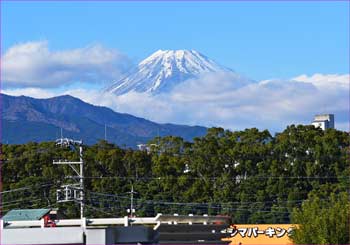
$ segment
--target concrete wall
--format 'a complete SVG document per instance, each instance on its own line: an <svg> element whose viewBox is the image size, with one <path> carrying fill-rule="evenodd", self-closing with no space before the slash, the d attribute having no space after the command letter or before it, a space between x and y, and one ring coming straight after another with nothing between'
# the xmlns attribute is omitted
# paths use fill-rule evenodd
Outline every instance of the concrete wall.
<svg viewBox="0 0 350 245"><path fill-rule="evenodd" d="M83 244L84 242L83 233L83 229L80 227L64 227L60 228L56 227L57 228L25 228L5 229L1 230L1 244Z"/></svg>
<svg viewBox="0 0 350 245"><path fill-rule="evenodd" d="M87 229L85 235L86 233L86 244L89 245L100 245L111 244L115 244L115 233L114 228L93 228L91 229Z"/></svg>
<svg viewBox="0 0 350 245"><path fill-rule="evenodd" d="M87 228L84 232L84 229L80 227L66 227L44 228L9 228L1 230L1 244L77 244L100 245L122 243L120 244L131 243L144 243L157 242L158 236L158 232L154 231L152 228L143 226L133 226L131 227L113 227ZM85 239L83 238L85 233Z"/></svg>

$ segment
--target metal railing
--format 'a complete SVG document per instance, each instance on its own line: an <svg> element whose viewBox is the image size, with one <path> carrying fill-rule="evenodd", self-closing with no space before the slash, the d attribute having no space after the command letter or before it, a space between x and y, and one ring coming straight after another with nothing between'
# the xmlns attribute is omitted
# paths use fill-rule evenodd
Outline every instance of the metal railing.
<svg viewBox="0 0 350 245"><path fill-rule="evenodd" d="M121 218L94 218L72 219L63 219L54 221L56 227L76 226L80 226L85 228L89 226L105 226L116 225L129 226L130 224L137 225L154 225L154 230L158 229L161 224L171 224L175 225L180 224L186 224L190 225L195 224L201 224L205 225L210 224L229 224L231 219L227 216L214 216L202 215L204 216L196 215L166 215L158 214L154 217L130 217L126 216ZM1 219L1 229L14 228L21 228L36 227L47 228L44 220L16 221L5 221Z"/></svg>

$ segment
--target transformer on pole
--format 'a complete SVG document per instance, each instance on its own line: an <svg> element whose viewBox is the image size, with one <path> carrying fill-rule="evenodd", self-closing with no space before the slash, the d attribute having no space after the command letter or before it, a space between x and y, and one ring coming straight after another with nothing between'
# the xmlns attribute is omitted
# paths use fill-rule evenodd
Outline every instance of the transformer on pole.
<svg viewBox="0 0 350 245"><path fill-rule="evenodd" d="M77 151L76 146L79 146L79 161L69 161L65 160L53 161L53 164L57 164L68 165L72 168L76 175L70 178L79 179L78 183L72 184L66 184L61 186L61 188L56 190L57 198L57 202L64 202L75 201L80 203L80 215L82 220L84 216L84 173L83 169L84 165L83 158L83 152L82 141L79 141L66 138L61 138L56 140L56 145L63 147L72 148ZM74 166L78 164L80 168L78 172L78 169Z"/></svg>

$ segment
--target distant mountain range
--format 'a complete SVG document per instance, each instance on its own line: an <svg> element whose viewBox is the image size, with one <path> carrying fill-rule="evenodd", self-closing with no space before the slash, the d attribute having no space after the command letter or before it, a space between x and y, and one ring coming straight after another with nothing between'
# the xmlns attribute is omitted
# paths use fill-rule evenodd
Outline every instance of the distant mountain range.
<svg viewBox="0 0 350 245"><path fill-rule="evenodd" d="M88 144L92 144L104 138L106 124L107 140L116 143L121 146L134 147L138 144L144 143L157 136L173 135L178 136L190 141L195 137L205 135L206 128L198 126L189 126L170 124L160 124L130 115L115 112L109 108L91 105L71 96L61 96L48 99L36 99L22 96L17 97L2 95L2 142L15 143L24 143L30 141L51 141L59 137L61 128L64 136L81 139ZM124 95L130 92L144 93L148 96L171 93L177 85L182 84L186 86L186 82L192 79L203 79L208 75L215 79L220 79L222 74L230 78L233 85L238 86L255 82L244 77L230 69L222 66L206 56L194 50L159 50L142 61L119 80L110 84L103 92L116 95L114 96Z"/></svg>
<svg viewBox="0 0 350 245"><path fill-rule="evenodd" d="M116 112L106 107L94 106L74 97L66 95L47 99L38 99L22 96L17 97L1 94L2 106L2 142L11 144L24 143L31 141L39 142L42 141L52 141L59 137L62 128L64 137L72 137L77 139L81 139L87 144L92 144L105 137L105 124L107 129L107 140L116 143L121 146L131 147L135 148L138 143L145 143L158 135L162 136L169 135L180 136L187 140L191 140L195 137L204 135L206 132L206 127L169 124L160 124L141 118L126 114Z"/></svg>
<svg viewBox="0 0 350 245"><path fill-rule="evenodd" d="M194 50L159 50L139 63L136 67L132 69L121 79L113 83L105 89L105 92L112 93L116 95L121 95L130 92L146 93L154 95L162 93L169 93L173 88L189 79L197 79L207 74L224 73L231 73L236 79L232 82L242 83L242 79L245 83L249 80L244 78L230 69L220 65L204 55Z"/></svg>

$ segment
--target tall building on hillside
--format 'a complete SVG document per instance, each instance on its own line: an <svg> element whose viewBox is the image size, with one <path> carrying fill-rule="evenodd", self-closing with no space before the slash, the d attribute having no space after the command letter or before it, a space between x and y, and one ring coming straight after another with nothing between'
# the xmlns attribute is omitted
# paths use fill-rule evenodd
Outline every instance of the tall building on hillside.
<svg viewBox="0 0 350 245"><path fill-rule="evenodd" d="M314 119L312 123L315 127L319 127L323 130L325 130L329 128L334 128L334 114L321 114L319 115L315 115Z"/></svg>

